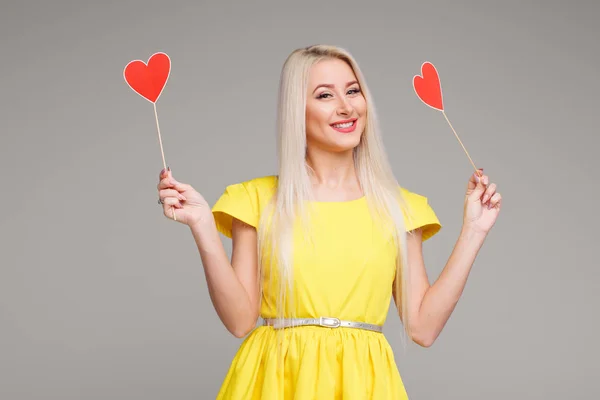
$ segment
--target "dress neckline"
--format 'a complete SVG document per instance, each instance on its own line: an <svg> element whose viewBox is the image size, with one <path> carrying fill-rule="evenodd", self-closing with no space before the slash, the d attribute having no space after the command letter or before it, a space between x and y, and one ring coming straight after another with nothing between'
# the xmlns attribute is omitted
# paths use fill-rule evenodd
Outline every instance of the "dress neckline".
<svg viewBox="0 0 600 400"><path fill-rule="evenodd" d="M328 201L311 201L309 202L313 204L324 205L335 205L348 204L352 204L361 202L367 198L364 195L360 197L355 199L349 200L344 200L336 201L338 200Z"/></svg>

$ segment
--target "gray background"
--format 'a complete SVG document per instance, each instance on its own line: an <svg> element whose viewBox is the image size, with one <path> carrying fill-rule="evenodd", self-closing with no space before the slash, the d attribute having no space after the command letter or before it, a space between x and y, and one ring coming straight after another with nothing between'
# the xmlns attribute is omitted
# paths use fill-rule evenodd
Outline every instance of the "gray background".
<svg viewBox="0 0 600 400"><path fill-rule="evenodd" d="M134 93L123 81L122 71L128 60L147 59L154 51L167 51L173 62L171 77L157 105L166 158L178 180L192 184L213 204L226 185L276 172L274 121L279 71L286 56L295 48L316 43L336 44L350 50L363 68L375 97L393 167L402 185L429 198L444 227L424 248L430 279L436 279L452 249L460 229L464 188L473 169L442 114L422 104L413 93L411 79L425 59L434 63L440 72L447 115L478 167L483 167L504 197L504 209L476 261L461 302L435 345L427 350L412 345L405 354L401 347L400 326L393 307L385 328L411 399L598 399L598 262L593 250L599 221L596 158L598 146L598 50L600 5L589 1L422 2L253 2L81 1L27 2L3 1L0 14L1 69L0 100L2 183L0 298L0 398L4 400L62 399L213 399L241 341L226 333L210 303L198 253L188 228L165 218L156 202L156 184L162 165L152 105Z"/></svg>

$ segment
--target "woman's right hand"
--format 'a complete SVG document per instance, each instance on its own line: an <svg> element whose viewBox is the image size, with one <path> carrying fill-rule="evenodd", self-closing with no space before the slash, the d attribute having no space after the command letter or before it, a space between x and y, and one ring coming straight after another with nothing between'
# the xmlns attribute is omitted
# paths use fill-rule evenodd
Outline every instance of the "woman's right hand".
<svg viewBox="0 0 600 400"><path fill-rule="evenodd" d="M179 182L173 178L172 173L170 169L166 170L162 170L159 176L160 181L157 186L159 198L162 202L164 215L169 219L173 219L173 212L175 212L177 222L191 226L211 215L211 210L209 205L201 194L196 191L191 185Z"/></svg>

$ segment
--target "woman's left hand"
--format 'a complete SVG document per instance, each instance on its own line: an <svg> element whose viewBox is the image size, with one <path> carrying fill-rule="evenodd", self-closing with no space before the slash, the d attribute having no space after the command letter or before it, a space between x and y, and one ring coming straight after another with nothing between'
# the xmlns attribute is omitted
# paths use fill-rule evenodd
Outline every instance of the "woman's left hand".
<svg viewBox="0 0 600 400"><path fill-rule="evenodd" d="M469 180L465 198L463 228L473 229L479 232L487 234L493 226L499 214L502 202L501 194L495 190L497 187L495 183L490 184L488 176L483 174L483 169L479 169L477 173L473 173ZM481 178L478 177L481 173Z"/></svg>

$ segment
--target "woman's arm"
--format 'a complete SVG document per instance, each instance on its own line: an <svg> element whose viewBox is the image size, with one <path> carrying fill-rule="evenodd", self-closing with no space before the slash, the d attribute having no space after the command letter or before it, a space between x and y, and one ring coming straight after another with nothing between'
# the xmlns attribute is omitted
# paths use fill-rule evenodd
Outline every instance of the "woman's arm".
<svg viewBox="0 0 600 400"><path fill-rule="evenodd" d="M421 346L428 347L432 345L439 335L450 317L464 289L469 274L476 257L485 239L485 234L467 227L463 227L453 250L442 272L434 284L430 285L423 260L422 243L422 229L414 230L415 235L408 235L407 240L408 254L407 254L410 271L410 279L409 322L412 327L412 339Z"/></svg>
<svg viewBox="0 0 600 400"><path fill-rule="evenodd" d="M259 313L258 260L257 249L257 233L255 228L234 218L232 226L232 241L233 245L231 263L228 258L219 235L214 219L211 215L190 228L199 251L204 269L209 292L213 305L219 317L229 332L239 338L245 337L255 326Z"/></svg>
<svg viewBox="0 0 600 400"><path fill-rule="evenodd" d="M423 260L422 241L422 228L414 231L415 235L408 235L407 240L408 254L407 254L410 272L409 324L413 327L412 335L415 342L425 347L431 346L443 329L463 292L468 277L476 257L483 244L488 233L494 225L502 205L502 196L496 190L497 184L489 184L489 177L483 174L483 169L480 169L470 176L465 197L463 224L459 237L449 258L441 274L434 284L430 285Z"/></svg>

